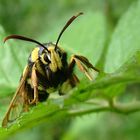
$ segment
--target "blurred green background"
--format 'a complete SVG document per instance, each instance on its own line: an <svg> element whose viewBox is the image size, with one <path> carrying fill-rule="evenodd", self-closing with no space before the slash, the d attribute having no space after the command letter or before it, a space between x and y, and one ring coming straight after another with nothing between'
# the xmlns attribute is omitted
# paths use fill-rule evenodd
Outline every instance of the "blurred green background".
<svg viewBox="0 0 140 140"><path fill-rule="evenodd" d="M20 34L26 36L45 42L56 41L58 35L62 28L70 17L76 13L83 11L84 15L75 21L76 26L75 28L72 24L61 39L60 44L63 44L67 51L71 51L71 48L75 49L75 53L79 51L74 47L83 44L83 49L80 53L84 52L85 55L88 56L88 51L90 51L90 47L95 47L86 45L95 42L96 54L92 56L97 58L90 60L98 67L102 70L104 65L104 56L102 52L106 52L109 42L115 29L118 24L119 20L123 15L136 0L56 0L12 0L14 1L6 0L0 0L0 23L5 31L6 35L11 34ZM130 115L122 115L115 113L105 112L103 113L95 113L78 117L75 117L71 119L66 118L52 123L42 124L30 129L26 130L26 129L13 135L8 138L10 140L64 140L132 140L136 140L140 139L140 112L134 113ZM85 29L84 33L80 36L74 36L71 38L69 34L79 32L83 29ZM135 94L139 94L139 85L133 85L132 90L134 87ZM21 73L26 61L26 59L24 59L21 68L18 73ZM18 81L19 74L15 80L14 88ZM91 39L87 37L93 35ZM28 48L28 53L32 49ZM85 26L91 27L87 29ZM91 19L93 14L94 19ZM130 91L127 88L126 92ZM84 21L87 24L83 24ZM26 47L25 43L23 47ZM27 59L27 51L26 53L26 57ZM129 96L127 96L127 97L129 101Z"/></svg>

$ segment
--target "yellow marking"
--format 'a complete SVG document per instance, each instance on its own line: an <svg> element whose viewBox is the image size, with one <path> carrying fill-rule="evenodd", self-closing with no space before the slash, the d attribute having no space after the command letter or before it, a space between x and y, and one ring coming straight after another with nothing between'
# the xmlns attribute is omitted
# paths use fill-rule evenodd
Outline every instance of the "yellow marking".
<svg viewBox="0 0 140 140"><path fill-rule="evenodd" d="M45 53L44 53L40 56L42 61L44 64L48 64L47 63L44 59L44 57Z"/></svg>
<svg viewBox="0 0 140 140"><path fill-rule="evenodd" d="M38 87L38 91L39 90L43 91L45 89L43 87L39 85Z"/></svg>
<svg viewBox="0 0 140 140"><path fill-rule="evenodd" d="M31 79L27 79L27 82L30 86L31 84Z"/></svg>
<svg viewBox="0 0 140 140"><path fill-rule="evenodd" d="M70 91L71 88L72 90L72 87L70 83L70 80L69 79L63 83L60 87L60 91L65 94L66 93Z"/></svg>
<svg viewBox="0 0 140 140"><path fill-rule="evenodd" d="M52 45L48 47L49 52L50 51L54 50L55 46Z"/></svg>
<svg viewBox="0 0 140 140"><path fill-rule="evenodd" d="M33 87L32 82L30 77L28 80L27 78L27 82L31 87L32 89Z"/></svg>
<svg viewBox="0 0 140 140"><path fill-rule="evenodd" d="M38 55L39 49L37 46L32 52L31 54L31 58L32 62L34 62L38 59Z"/></svg>
<svg viewBox="0 0 140 140"><path fill-rule="evenodd" d="M31 87L32 88L33 88L31 80L31 78L27 80L27 82ZM38 90L42 90L40 91L45 90L40 84L38 87Z"/></svg>
<svg viewBox="0 0 140 140"><path fill-rule="evenodd" d="M61 59L57 53L56 53L54 49L56 48L53 46L51 46L47 49L50 51L51 55L51 60L50 67L53 72L56 72L58 67L58 69L61 69L62 68L62 64Z"/></svg>
<svg viewBox="0 0 140 140"><path fill-rule="evenodd" d="M47 89L46 90L48 94L49 92L49 94L56 91L56 89L52 87L51 87Z"/></svg>
<svg viewBox="0 0 140 140"><path fill-rule="evenodd" d="M34 66L36 66L36 70L40 73L45 76L45 74L41 66L40 67L40 62L38 61L36 61L36 65Z"/></svg>

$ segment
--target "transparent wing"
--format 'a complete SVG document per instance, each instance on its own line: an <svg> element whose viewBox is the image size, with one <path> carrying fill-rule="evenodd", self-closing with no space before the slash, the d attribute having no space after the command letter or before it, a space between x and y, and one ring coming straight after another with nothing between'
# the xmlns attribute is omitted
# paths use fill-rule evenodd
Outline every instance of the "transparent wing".
<svg viewBox="0 0 140 140"><path fill-rule="evenodd" d="M24 108L23 108L26 103L27 93L27 91L25 85L27 78L29 74L29 68L30 67L26 66L22 76L18 87L14 95L14 96L11 101L8 109L3 120L2 125L4 127L6 127L8 123L13 121L18 117L19 117Z"/></svg>

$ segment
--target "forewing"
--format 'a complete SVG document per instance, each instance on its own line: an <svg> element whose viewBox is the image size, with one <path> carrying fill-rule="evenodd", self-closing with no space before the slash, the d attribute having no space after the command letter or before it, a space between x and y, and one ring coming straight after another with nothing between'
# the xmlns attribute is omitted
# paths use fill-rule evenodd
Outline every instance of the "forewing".
<svg viewBox="0 0 140 140"><path fill-rule="evenodd" d="M3 120L2 125L4 127L6 127L8 123L13 121L18 117L20 116L21 112L23 112L23 108L26 100L27 92L25 85L27 78L29 74L29 68L30 67L26 66L22 76L18 87L14 95L14 96L11 101L9 107Z"/></svg>

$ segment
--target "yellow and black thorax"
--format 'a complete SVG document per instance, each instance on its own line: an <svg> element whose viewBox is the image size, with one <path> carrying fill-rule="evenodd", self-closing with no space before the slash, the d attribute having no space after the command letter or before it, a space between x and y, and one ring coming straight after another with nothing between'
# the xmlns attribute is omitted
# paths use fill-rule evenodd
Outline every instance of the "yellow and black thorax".
<svg viewBox="0 0 140 140"><path fill-rule="evenodd" d="M42 44L48 49L45 49L41 46L36 47L31 53L28 60L28 64L30 68L30 71L32 71L33 64L34 65L35 65L37 73L39 83L38 84L44 88L46 89L51 87L56 88L60 85L65 81L68 79L69 75L67 69L68 69L67 58L67 54L63 50L58 47L56 49L55 44L51 43L45 43L47 44Z"/></svg>

